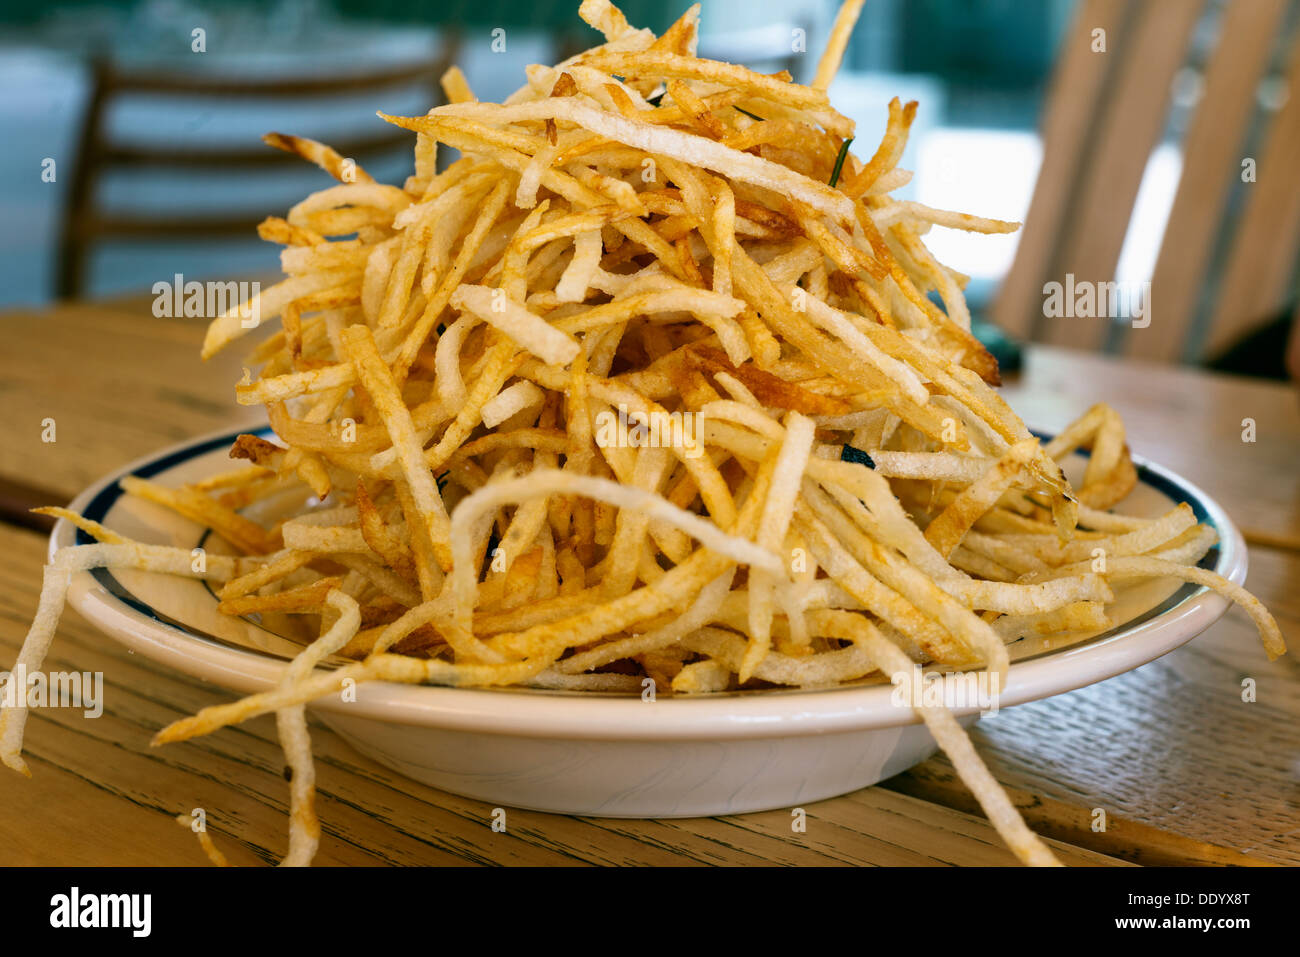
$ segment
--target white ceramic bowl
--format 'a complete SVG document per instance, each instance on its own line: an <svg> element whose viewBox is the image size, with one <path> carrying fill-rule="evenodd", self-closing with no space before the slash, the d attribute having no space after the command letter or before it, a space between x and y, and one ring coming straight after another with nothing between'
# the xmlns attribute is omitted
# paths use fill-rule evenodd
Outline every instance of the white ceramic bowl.
<svg viewBox="0 0 1300 957"><path fill-rule="evenodd" d="M496 804L558 812L616 817L673 817L727 814L795 806L870 786L927 758L937 747L911 710L894 703L892 686L882 684L818 690L761 691L643 701L641 696L515 689L479 690L381 683L359 685L353 702L334 694L311 705L318 717L363 753L401 773L433 786ZM103 569L75 576L68 600L83 616L134 651L236 692L254 692L273 686L298 646L251 621L221 615L206 584L138 571ZM1054 695L1123 673L1171 651L1204 630L1226 611L1227 600L1204 588L1164 579L1123 588L1108 611L1119 626L1097 636L1073 636L1066 642L1024 638L1011 646L1013 663L998 703L1003 708ZM160 507L122 495L116 482L131 473L166 484L194 481L230 467L226 454L235 432L181 445L138 462L86 489L71 507L123 534L149 542L195 547L206 531ZM1218 531L1220 542L1202 564L1235 582L1244 582L1247 564L1244 541L1221 507L1196 487L1167 470L1138 459L1140 483L1124 504L1124 512L1152 517L1185 500ZM87 538L62 520L52 534L51 551ZM965 724L978 719L978 709L959 710Z"/></svg>

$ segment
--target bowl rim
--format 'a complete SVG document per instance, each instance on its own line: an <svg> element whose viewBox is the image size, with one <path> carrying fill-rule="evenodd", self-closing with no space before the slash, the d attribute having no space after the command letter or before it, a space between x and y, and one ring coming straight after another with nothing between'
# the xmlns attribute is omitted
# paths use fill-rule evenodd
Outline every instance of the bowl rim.
<svg viewBox="0 0 1300 957"><path fill-rule="evenodd" d="M921 720L910 707L893 704L890 684L810 689L783 689L695 696L658 696L648 702L641 696L508 688L478 689L375 681L357 684L353 701L336 692L310 703L311 708L386 722L492 734L596 740L709 740L777 737L856 732L914 724ZM1170 652L1205 630L1225 613L1231 602L1203 586L1187 585L1154 611L1081 643L1012 663L997 705L1003 709L1072 690L1124 673ZM286 660L207 639L140 611L109 591L92 571L73 574L67 602L88 621L130 649L184 673L241 693L265 690L279 682ZM1245 581L1248 562L1245 541L1222 507L1199 487L1170 470L1134 454L1139 479L1172 497L1191 502L1199 520L1212 523L1220 535L1215 572L1240 585ZM125 477L143 470L162 471L205 454L242 433L270 433L267 426L219 430L142 457L93 483L68 505L81 513ZM60 518L50 536L49 554L78 541L78 529ZM979 713L977 708L958 708L957 716Z"/></svg>

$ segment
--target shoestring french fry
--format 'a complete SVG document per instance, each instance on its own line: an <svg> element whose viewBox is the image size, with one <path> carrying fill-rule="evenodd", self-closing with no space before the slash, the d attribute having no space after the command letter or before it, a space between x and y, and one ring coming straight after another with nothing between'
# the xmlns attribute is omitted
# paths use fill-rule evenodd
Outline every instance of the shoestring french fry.
<svg viewBox="0 0 1300 957"><path fill-rule="evenodd" d="M846 2L811 86L696 56L698 6L659 37L633 27L608 0L583 0L578 14L607 41L556 66L529 68L528 82L502 104L479 102L455 68L442 81L450 102L418 117L380 116L414 134L415 174L401 187L379 183L326 145L276 133L266 139L342 180L259 227L262 237L285 245L286 280L260 293L261 332L234 310L210 323L204 358L253 333L258 372L235 387L239 403L265 406L278 442L242 435L231 454L252 464L193 487L167 488L131 476L125 491L212 528L238 555L210 557L206 570L231 615L271 609L302 617L314 635L274 688L200 712L161 730L154 743L178 741L273 712L293 775L289 863L308 863L319 841L304 706L350 681L534 687L626 695L650 680L664 697L885 681L916 666L1007 673L1009 643L1022 635L1105 628L1118 581L1177 578L1215 590L1247 608L1271 658L1286 651L1275 621L1247 591L1196 565L1216 539L1184 505L1153 521L1110 513L1137 483L1120 416L1099 404L1043 446L997 394L998 364L971 334L959 275L937 263L922 241L931 226L1004 233L1016 225L894 198L911 175L898 167L918 105L891 102L879 145L863 160L853 153L854 123L833 109L827 93L862 2ZM55 509L102 543L61 550L47 568L38 612L18 661L40 667L75 570L107 565L192 575L189 550L133 544L94 523ZM1055 864L1049 848L1029 831L948 710L915 706L1016 856L1028 864ZM0 711L0 760L22 772L23 708ZM1077 448L1092 452L1078 489L1067 483L1058 463ZM302 489L288 515L246 508L293 486ZM461 150L458 161L437 172L437 144Z"/></svg>

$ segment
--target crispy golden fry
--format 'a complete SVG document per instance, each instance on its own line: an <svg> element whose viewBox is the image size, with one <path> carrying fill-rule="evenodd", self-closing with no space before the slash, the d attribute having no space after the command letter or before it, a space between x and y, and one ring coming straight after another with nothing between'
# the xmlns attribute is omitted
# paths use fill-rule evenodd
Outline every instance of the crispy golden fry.
<svg viewBox="0 0 1300 957"><path fill-rule="evenodd" d="M267 145L301 157L323 169L340 182L374 183L373 177L352 160L343 157L329 146L307 138L272 132L264 135L263 140Z"/></svg>
<svg viewBox="0 0 1300 957"><path fill-rule="evenodd" d="M1117 582L1169 576L1214 589L1247 608L1271 657L1286 651L1275 621L1249 593L1198 565L1217 537L1183 505L1154 520L1109 513L1138 480L1118 413L1099 404L1043 447L995 391L997 362L971 334L961 276L936 261L922 241L931 224L996 234L1016 225L893 198L910 175L898 165L918 105L891 101L881 141L865 163L850 152L853 125L826 97L862 2L844 4L811 87L695 56L700 8L692 7L661 38L633 27L609 0L583 0L579 13L607 42L553 67L529 67L527 84L501 104L479 103L457 68L441 78L449 103L417 118L384 117L415 132L415 171L402 188L379 184L323 143L271 133L266 142L316 163L342 181L259 226L261 237L281 243L285 280L260 294L256 323L234 309L210 324L204 357L280 317L249 359L261 369L235 386L240 404L263 405L283 446L242 434L230 454L253 465L180 489L128 477L123 488L218 532L242 553L195 562L189 549L142 545L62 509L45 509L100 541L55 555L19 663L37 669L51 642L72 573L92 567L132 567L217 581L222 612L310 615L312 640L275 687L172 724L154 742L177 741L272 712L292 771L289 864L308 863L319 840L305 704L354 680L636 692L647 677L666 695L886 681L919 665L1005 675L1020 634L1093 633L1107 627ZM1014 852L1026 863L1054 864L1050 851L1027 829L948 710L915 706ZM25 708L0 710L0 760L20 772ZM1077 491L1058 463L1079 448L1091 453ZM438 174L439 142L464 154ZM316 667L334 654L353 661L330 672Z"/></svg>

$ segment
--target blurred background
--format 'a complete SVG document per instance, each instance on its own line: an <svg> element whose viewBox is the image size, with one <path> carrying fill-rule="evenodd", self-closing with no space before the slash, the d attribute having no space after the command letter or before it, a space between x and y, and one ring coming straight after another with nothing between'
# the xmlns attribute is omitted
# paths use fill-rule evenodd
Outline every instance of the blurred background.
<svg viewBox="0 0 1300 957"><path fill-rule="evenodd" d="M1138 286L1154 279L1152 334L1136 350L1150 359L1216 365L1247 374L1279 377L1294 311L1300 226L1300 89L1292 89L1300 2L1274 0L868 0L831 94L838 109L858 121L857 155L869 157L882 131L890 97L921 102L902 165L916 174L899 195L927 204L1029 223L1017 236L976 236L936 227L926 240L941 261L971 277L967 291L976 316L993 320L1017 340L1060 338L1044 321L1042 283L1069 273ZM500 100L522 84L527 63L552 63L599 40L576 16L577 1L257 0L218 3L187 0L58 0L0 6L0 269L0 308L139 291L178 272L195 279L273 274L278 250L253 235L255 222L329 183L324 173L260 145L268 129L320 138L361 161L378 179L400 183L411 170L410 138L376 118L375 109L410 115L441 102L436 80L448 62L459 62L479 99ZM704 0L700 54L810 80L839 4L831 0ZM685 1L630 0L621 6L633 24L661 31L685 9ZM1137 330L1101 323L1100 332L1058 344L1113 351L1130 350Z"/></svg>

